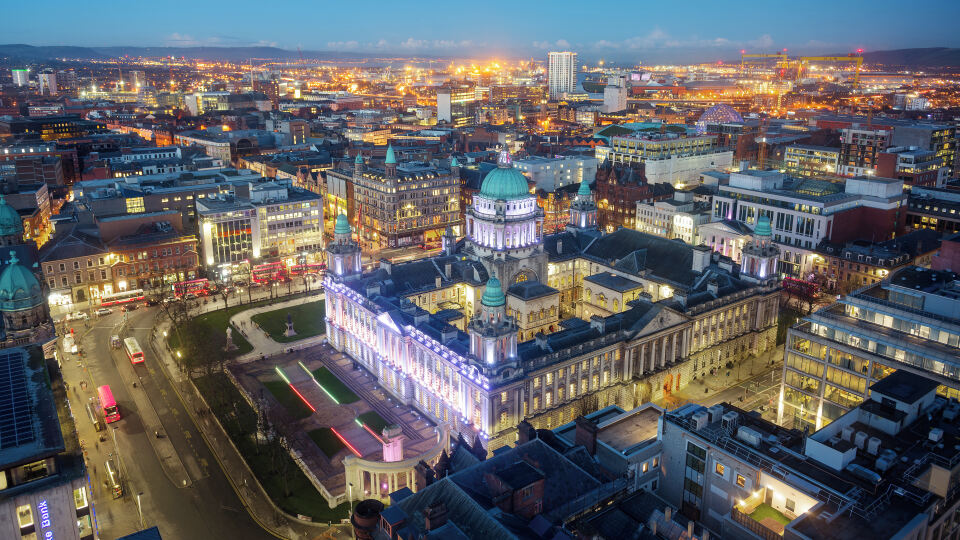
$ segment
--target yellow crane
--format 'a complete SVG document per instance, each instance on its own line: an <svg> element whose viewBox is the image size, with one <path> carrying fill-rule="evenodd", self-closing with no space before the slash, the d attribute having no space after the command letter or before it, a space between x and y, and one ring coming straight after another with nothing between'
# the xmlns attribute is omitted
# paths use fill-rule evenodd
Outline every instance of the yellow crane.
<svg viewBox="0 0 960 540"><path fill-rule="evenodd" d="M855 62L854 87L859 89L860 83L860 74L863 62L861 54L863 49L858 49L855 55L852 53L847 56L808 56L788 57L785 50L782 52L769 54L761 53L756 53L748 54L743 51L741 53L741 73L746 64L756 60L763 62L769 59L776 59L776 68L785 69L796 68L796 80L801 79L803 74L810 62Z"/></svg>

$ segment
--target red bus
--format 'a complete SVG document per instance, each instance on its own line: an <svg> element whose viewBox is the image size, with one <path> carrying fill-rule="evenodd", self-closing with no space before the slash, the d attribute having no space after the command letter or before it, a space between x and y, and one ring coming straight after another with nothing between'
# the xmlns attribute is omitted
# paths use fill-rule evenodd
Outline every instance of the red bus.
<svg viewBox="0 0 960 540"><path fill-rule="evenodd" d="M252 270L252 281L260 283L258 282L278 281L285 273L283 262L276 262L274 263L268 263L255 266Z"/></svg>
<svg viewBox="0 0 960 540"><path fill-rule="evenodd" d="M144 292L140 288L127 291L122 291L117 293L107 294L101 297L100 306L106 306L116 305L145 300L144 299Z"/></svg>
<svg viewBox="0 0 960 540"><path fill-rule="evenodd" d="M136 364L144 362L144 354L136 339L132 337L124 338L124 348L131 363Z"/></svg>
<svg viewBox="0 0 960 540"><path fill-rule="evenodd" d="M322 263L315 263L313 264L294 265L289 267L288 270L291 275L314 274L318 274L327 267Z"/></svg>
<svg viewBox="0 0 960 540"><path fill-rule="evenodd" d="M171 285L174 295L178 298L191 293L197 296L201 296L209 294L211 285L207 278L178 282Z"/></svg>
<svg viewBox="0 0 960 540"><path fill-rule="evenodd" d="M108 385L105 385L98 387L98 397L104 416L106 423L111 423L120 419L121 417L117 404Z"/></svg>

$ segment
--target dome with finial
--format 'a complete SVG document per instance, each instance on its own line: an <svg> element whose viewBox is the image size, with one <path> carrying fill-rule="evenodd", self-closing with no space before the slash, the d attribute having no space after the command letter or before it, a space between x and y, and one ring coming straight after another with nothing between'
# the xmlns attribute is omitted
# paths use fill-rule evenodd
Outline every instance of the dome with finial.
<svg viewBox="0 0 960 540"><path fill-rule="evenodd" d="M581 196L589 196L591 193L588 180L584 179L580 184L577 194Z"/></svg>
<svg viewBox="0 0 960 540"><path fill-rule="evenodd" d="M529 187L527 180L523 173L513 167L509 152L502 150L498 159L498 167L487 174L482 183L480 195L495 200L501 199L506 200L520 199L530 196Z"/></svg>
<svg viewBox="0 0 960 540"><path fill-rule="evenodd" d="M758 220L757 224L754 231L754 235L768 237L772 236L772 232L770 218L767 216L761 216Z"/></svg>
<svg viewBox="0 0 960 540"><path fill-rule="evenodd" d="M0 275L0 311L15 311L34 308L43 303L44 299L42 288L34 273L28 268L20 263L14 251L10 251L10 261L6 267Z"/></svg>
<svg viewBox="0 0 960 540"><path fill-rule="evenodd" d="M388 145L388 148L386 154L385 164L397 164L396 156L392 145Z"/></svg>
<svg viewBox="0 0 960 540"><path fill-rule="evenodd" d="M488 281L483 295L482 296L481 302L484 306L493 307L503 306L505 303L505 296L502 289L500 281L495 277L491 277Z"/></svg>
<svg viewBox="0 0 960 540"><path fill-rule="evenodd" d="M5 201L5 196L0 195L0 236L23 236L23 225L22 220L18 212Z"/></svg>
<svg viewBox="0 0 960 540"><path fill-rule="evenodd" d="M359 153L358 153L354 161L355 164L363 164L364 162L361 154Z"/></svg>
<svg viewBox="0 0 960 540"><path fill-rule="evenodd" d="M351 232L350 226L346 214L338 214L335 223L334 234L338 235L345 234L349 235Z"/></svg>
<svg viewBox="0 0 960 540"><path fill-rule="evenodd" d="M458 161L456 157L454 155L451 160L450 166L451 168L458 167L460 166Z"/></svg>

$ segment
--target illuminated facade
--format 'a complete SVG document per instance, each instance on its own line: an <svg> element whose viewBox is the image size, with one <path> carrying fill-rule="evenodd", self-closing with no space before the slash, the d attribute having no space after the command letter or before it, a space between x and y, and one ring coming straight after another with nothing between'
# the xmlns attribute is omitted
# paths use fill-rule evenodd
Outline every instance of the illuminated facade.
<svg viewBox="0 0 960 540"><path fill-rule="evenodd" d="M488 174L468 213L466 244L458 251L450 238L440 256L398 264L382 261L380 269L360 274L358 245L345 221L338 218L338 233L327 249L328 273L325 283L327 336L332 346L347 353L374 376L386 393L469 438L480 433L490 450L515 442L517 424L525 419L538 428L553 428L611 403L630 410L640 403L665 396L747 354L771 348L775 338L779 291L776 281L742 272L727 259L712 256L710 250L625 229L605 236L595 228L597 209L587 183L580 184L566 232L543 237L537 232L540 213L522 175L510 166L509 155L503 154L498 168ZM611 273L629 285L629 294L617 298L616 310L592 283Z"/></svg>
<svg viewBox="0 0 960 540"><path fill-rule="evenodd" d="M932 271L919 267L908 267L893 274L890 279L863 287L843 297L835 304L809 315L788 331L778 419L779 424L818 429L834 421L867 398L869 386L898 369L921 375L938 382L938 394L953 398L960 397L960 323L957 317L960 291L960 276L950 271Z"/></svg>

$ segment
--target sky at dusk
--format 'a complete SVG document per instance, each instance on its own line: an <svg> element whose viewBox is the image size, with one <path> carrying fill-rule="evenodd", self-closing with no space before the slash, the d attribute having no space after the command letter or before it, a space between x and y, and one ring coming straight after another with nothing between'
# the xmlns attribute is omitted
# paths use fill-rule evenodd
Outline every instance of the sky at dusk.
<svg viewBox="0 0 960 540"><path fill-rule="evenodd" d="M960 32L955 31L960 17L960 0L838 0L748 1L744 0L626 1L489 1L463 2L455 0L332 1L320 0L147 1L101 2L50 0L42 2L17 1L6 4L0 42L45 45L112 46L233 46L268 45L291 49L348 51L395 55L431 55L461 57L542 57L547 50L576 50L585 60L636 61L709 61L736 57L741 48L754 52L770 52L786 48L798 53L839 53L861 48L872 50L935 46L960 47Z"/></svg>

